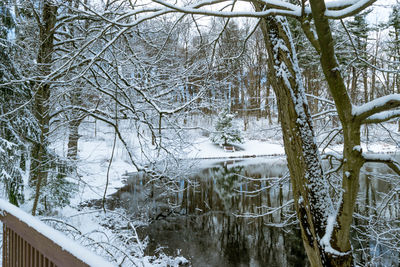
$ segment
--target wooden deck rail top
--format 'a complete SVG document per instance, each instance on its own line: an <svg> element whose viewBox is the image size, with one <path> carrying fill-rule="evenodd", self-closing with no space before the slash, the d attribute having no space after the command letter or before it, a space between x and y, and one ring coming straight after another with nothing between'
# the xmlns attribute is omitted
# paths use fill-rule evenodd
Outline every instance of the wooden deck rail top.
<svg viewBox="0 0 400 267"><path fill-rule="evenodd" d="M20 209L4 200L0 199L0 219L3 223L3 266L34 267L44 266L48 267L53 266L61 266L59 267L69 266L73 267L84 266L104 267L115 266L89 250L65 236L64 234L50 227L31 215L26 213Z"/></svg>

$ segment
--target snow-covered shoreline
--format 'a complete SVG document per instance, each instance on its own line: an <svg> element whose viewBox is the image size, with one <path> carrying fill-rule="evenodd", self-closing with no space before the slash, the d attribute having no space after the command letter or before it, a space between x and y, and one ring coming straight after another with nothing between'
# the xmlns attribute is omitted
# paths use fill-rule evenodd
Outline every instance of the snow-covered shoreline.
<svg viewBox="0 0 400 267"><path fill-rule="evenodd" d="M273 157L275 156L280 157L285 156L284 146L275 142L262 141L258 140L248 140L241 144L233 144L237 147L242 148L239 151L229 152L224 151L223 148L210 142L207 138L198 138L193 145L193 149L182 158L183 159L203 160L204 159L230 159L241 158L264 157ZM400 149L394 145L382 142L368 143L362 143L361 145L362 151L367 153L382 154L395 154L400 153ZM320 151L321 155L331 151L339 153L343 152L343 143L329 147L323 151L320 147Z"/></svg>
<svg viewBox="0 0 400 267"><path fill-rule="evenodd" d="M76 177L69 177L78 183L79 189L69 205L57 210L57 216L77 227L83 234L95 232L99 229L112 238L115 234L103 225L104 221L115 215L103 214L101 210L94 210L88 207L81 210L80 203L103 198L107 180L107 172L109 167L109 178L106 196L110 196L126 185L126 175L138 172L130 161L124 146L118 141L111 164L110 163L111 154L113 143L113 131L105 125L98 124L93 132L93 124L88 123L82 125L80 131L82 135L79 139L77 169ZM248 164L249 161L262 163L268 160L285 161L285 151L281 138L281 132L270 132L264 135L255 135L248 132L244 139L242 144L237 143L233 144L238 149L233 152L224 151L223 147L215 144L206 136L201 131L188 133L184 135L185 140L179 140L185 144L182 149L171 147L172 155L178 161L189 161L188 168L201 168L227 161L237 164ZM389 143L375 130L372 135L371 142L362 144L361 147L364 153L396 153L400 152L395 143ZM123 133L132 151L137 155L137 159L146 163L147 157L140 157L141 148L135 140L135 135L131 134L128 124ZM59 155L65 155L67 136L59 132L56 150ZM138 252L141 256L134 260L138 262L145 262L144 266L152 266L156 259L139 253L142 248L137 247ZM320 149L321 155L328 152L342 153L343 145L339 143L334 143L324 150ZM157 148L145 143L146 151L150 156L157 155ZM166 256L158 262L177 262L185 260L178 257L170 257ZM139 225L147 222L143 221L135 221L133 225ZM157 160L157 156L148 158L152 161ZM27 203L24 209L29 210L31 206ZM175 139L176 144L180 143ZM116 223L113 220L110 224Z"/></svg>
<svg viewBox="0 0 400 267"><path fill-rule="evenodd" d="M257 140L248 140L241 144L234 144L235 146L240 148L240 150L232 152L227 152L221 147L217 145L212 143L208 138L204 137L200 137L193 142L192 150L185 155L184 159L202 159L241 158L257 157L270 156L285 156L284 146L270 142L261 141Z"/></svg>

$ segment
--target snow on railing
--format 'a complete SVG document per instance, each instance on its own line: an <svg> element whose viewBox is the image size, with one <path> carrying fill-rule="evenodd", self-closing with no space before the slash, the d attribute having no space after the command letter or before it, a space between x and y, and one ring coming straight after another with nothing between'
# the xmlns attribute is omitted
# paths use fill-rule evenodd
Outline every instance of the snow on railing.
<svg viewBox="0 0 400 267"><path fill-rule="evenodd" d="M96 266L106 267L115 266L67 237L62 233L50 227L39 220L4 200L0 200L0 219L3 223L3 266L51 267L54 266Z"/></svg>

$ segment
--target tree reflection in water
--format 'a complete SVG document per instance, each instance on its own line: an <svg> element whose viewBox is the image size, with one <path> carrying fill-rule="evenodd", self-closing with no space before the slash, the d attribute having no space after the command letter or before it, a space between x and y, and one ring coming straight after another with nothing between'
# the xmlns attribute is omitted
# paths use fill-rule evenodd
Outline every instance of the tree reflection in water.
<svg viewBox="0 0 400 267"><path fill-rule="evenodd" d="M190 178L179 181L180 190L173 192L155 184L143 186L147 181L145 177L141 179L136 178L130 182L130 193L123 194L122 199L128 209L132 212L138 212L138 208L148 206L152 220L148 227L140 228L141 235L150 237L146 252L151 254L162 246L164 254L173 255L179 253L189 259L193 266L307 266L307 261L301 241L300 231L295 224L291 205L265 216L254 216L254 214L270 213L270 207L278 207L291 199L291 193L287 181L287 177L282 176L286 171L285 162L281 159L274 159L265 164L253 164L245 162L224 162L217 164L210 168L204 168ZM292 224L286 227L281 228L282 219Z"/></svg>
<svg viewBox="0 0 400 267"><path fill-rule="evenodd" d="M168 255L182 255L190 260L193 266L307 266L308 262L304 250L294 214L289 180L286 175L287 171L285 160L272 158L222 162L206 168L199 168L196 174L177 181L175 190L167 190L165 184L154 181L150 182L148 177L137 175L129 181L128 186L120 190L119 195L125 208L136 216L144 215L151 218L151 223L139 229L142 237L149 236L146 254L155 254L161 250ZM368 164L364 169L360 181L360 190L352 235L356 261L362 266L399 266L400 238L400 180L382 165ZM333 187L336 182L331 180Z"/></svg>

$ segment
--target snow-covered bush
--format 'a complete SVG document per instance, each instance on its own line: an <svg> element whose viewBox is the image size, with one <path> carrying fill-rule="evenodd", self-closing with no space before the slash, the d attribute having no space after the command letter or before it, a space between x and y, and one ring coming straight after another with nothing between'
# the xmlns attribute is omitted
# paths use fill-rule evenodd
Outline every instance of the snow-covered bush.
<svg viewBox="0 0 400 267"><path fill-rule="evenodd" d="M234 118L234 115L229 113L228 109L224 109L219 113L215 127L215 132L213 132L210 136L211 141L220 145L226 145L229 143L233 142L237 142L242 143L241 131L240 130L235 128L232 123L232 119Z"/></svg>
<svg viewBox="0 0 400 267"><path fill-rule="evenodd" d="M73 179L72 167L69 161L49 150L47 150L45 162L46 162L45 168L49 170L45 180L42 181L41 186L41 190L38 201L37 213L41 215L52 215L56 208L61 208L70 205L70 200L77 191L78 189L77 185ZM36 187L36 181L30 181L30 185L34 191ZM35 195L32 195L30 200L34 199Z"/></svg>

